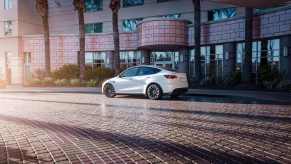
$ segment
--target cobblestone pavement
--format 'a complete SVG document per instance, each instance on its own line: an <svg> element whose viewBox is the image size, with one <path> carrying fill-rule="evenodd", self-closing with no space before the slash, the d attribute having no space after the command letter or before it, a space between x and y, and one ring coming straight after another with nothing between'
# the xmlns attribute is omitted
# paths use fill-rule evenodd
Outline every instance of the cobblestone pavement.
<svg viewBox="0 0 291 164"><path fill-rule="evenodd" d="M92 94L56 93L0 93L0 163L291 163L291 107L286 105L256 105L232 103L215 103L172 100L152 101L146 99L127 97L122 97L111 99L105 98L101 95Z"/></svg>

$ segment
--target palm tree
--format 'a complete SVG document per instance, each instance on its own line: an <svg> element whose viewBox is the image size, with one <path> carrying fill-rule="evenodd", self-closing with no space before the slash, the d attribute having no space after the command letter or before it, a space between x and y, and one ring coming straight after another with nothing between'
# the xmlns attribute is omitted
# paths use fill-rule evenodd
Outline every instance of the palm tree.
<svg viewBox="0 0 291 164"><path fill-rule="evenodd" d="M80 81L83 82L85 77L85 28L84 13L85 9L84 0L74 0L73 3L74 6L78 13L79 27L79 45L80 49L79 54L80 72Z"/></svg>
<svg viewBox="0 0 291 164"><path fill-rule="evenodd" d="M118 74L120 71L120 55L119 57L120 51L120 41L119 37L118 20L118 14L120 7L120 0L111 0L110 5L111 6L109 6L112 11L112 21L113 31L114 49L114 64L115 74Z"/></svg>
<svg viewBox="0 0 291 164"><path fill-rule="evenodd" d="M201 7L200 0L192 0L192 1L194 8L194 31L195 49L195 69L196 79L197 81L201 80L201 61L200 57L201 35Z"/></svg>
<svg viewBox="0 0 291 164"><path fill-rule="evenodd" d="M252 50L253 32L253 8L248 8L248 6L245 10L245 55L243 63L242 80L242 81L246 83L250 83L251 81L252 63Z"/></svg>
<svg viewBox="0 0 291 164"><path fill-rule="evenodd" d="M45 69L46 75L49 75L51 70L50 61L50 42L49 35L50 37L49 27L49 23L48 16L49 12L48 5L48 0L36 0L36 8L38 12L41 17L42 21L44 35L44 39L45 53Z"/></svg>

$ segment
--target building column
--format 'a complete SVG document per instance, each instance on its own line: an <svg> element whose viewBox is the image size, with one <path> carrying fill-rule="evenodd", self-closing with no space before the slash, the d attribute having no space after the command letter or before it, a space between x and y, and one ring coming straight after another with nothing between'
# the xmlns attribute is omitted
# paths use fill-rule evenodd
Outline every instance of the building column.
<svg viewBox="0 0 291 164"><path fill-rule="evenodd" d="M194 32L195 50L195 68L196 74L195 72L196 77L196 81L198 81L198 82L202 80L201 71L201 49L200 51L201 43L201 4L200 0L192 0L192 2L194 6Z"/></svg>
<svg viewBox="0 0 291 164"><path fill-rule="evenodd" d="M291 82L291 36L283 36L285 37L281 37L280 42L280 47L281 51L280 56L280 72L284 74L285 74L285 78Z"/></svg>
<svg viewBox="0 0 291 164"><path fill-rule="evenodd" d="M224 77L222 78L226 79L224 78L228 78L235 72L236 54L235 43L227 43L223 45L224 53L224 63L223 67L224 71Z"/></svg>
<svg viewBox="0 0 291 164"><path fill-rule="evenodd" d="M252 63L252 50L253 32L253 8L246 8L245 11L245 56L243 61L242 76L242 81L245 83L251 83Z"/></svg>

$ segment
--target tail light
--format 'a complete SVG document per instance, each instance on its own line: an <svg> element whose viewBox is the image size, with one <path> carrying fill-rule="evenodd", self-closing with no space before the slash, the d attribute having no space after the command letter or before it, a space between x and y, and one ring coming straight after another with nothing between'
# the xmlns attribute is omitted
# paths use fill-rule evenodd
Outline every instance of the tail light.
<svg viewBox="0 0 291 164"><path fill-rule="evenodd" d="M176 79L178 77L175 75L164 75L165 78L170 79Z"/></svg>

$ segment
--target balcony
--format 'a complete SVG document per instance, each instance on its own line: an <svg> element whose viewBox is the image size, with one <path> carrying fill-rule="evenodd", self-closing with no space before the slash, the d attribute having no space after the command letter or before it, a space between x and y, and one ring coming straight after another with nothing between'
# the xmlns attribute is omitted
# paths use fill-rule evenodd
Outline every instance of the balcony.
<svg viewBox="0 0 291 164"><path fill-rule="evenodd" d="M144 49L154 49L159 50L168 49L176 49L183 48L188 46L188 22L184 20L170 19L147 19L149 20L145 20L138 25L139 43L139 48Z"/></svg>

